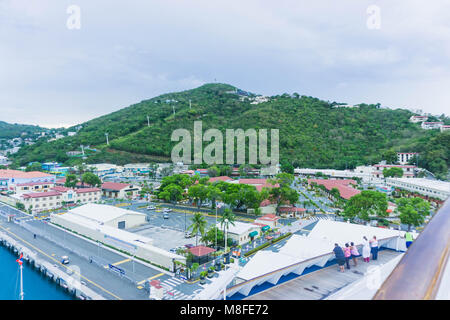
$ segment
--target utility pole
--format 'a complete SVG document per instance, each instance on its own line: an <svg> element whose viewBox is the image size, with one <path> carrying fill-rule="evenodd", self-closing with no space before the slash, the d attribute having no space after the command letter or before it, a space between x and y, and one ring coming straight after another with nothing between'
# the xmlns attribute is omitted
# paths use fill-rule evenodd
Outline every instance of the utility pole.
<svg viewBox="0 0 450 320"><path fill-rule="evenodd" d="M172 106L173 108L173 113L175 117L175 108L176 107Z"/></svg>
<svg viewBox="0 0 450 320"><path fill-rule="evenodd" d="M149 126L150 128L149 116L147 115L148 128Z"/></svg>
<svg viewBox="0 0 450 320"><path fill-rule="evenodd" d="M105 133L107 144L108 146L109 144L109 139L108 138L109 134L107 133Z"/></svg>
<svg viewBox="0 0 450 320"><path fill-rule="evenodd" d="M189 99L189 107L191 110L191 99Z"/></svg>

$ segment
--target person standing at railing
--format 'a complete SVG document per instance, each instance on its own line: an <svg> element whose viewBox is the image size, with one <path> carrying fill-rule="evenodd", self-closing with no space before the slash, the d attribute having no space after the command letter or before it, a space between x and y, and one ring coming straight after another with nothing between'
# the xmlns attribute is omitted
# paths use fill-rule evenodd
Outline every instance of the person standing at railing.
<svg viewBox="0 0 450 320"><path fill-rule="evenodd" d="M346 264L346 268L349 269L350 269L350 266L349 261L351 257L351 249L348 243L346 243L344 248L343 248Z"/></svg>
<svg viewBox="0 0 450 320"><path fill-rule="evenodd" d="M406 243L406 247L409 248L409 247L412 243L413 241L413 237L411 232L409 231L408 230L405 234Z"/></svg>
<svg viewBox="0 0 450 320"><path fill-rule="evenodd" d="M368 240L364 235L363 239L363 243L362 254L364 262L369 262L370 260L370 250L371 252L370 245Z"/></svg>
<svg viewBox="0 0 450 320"><path fill-rule="evenodd" d="M373 260L377 260L378 252L378 242L375 235L373 238L370 242L372 257Z"/></svg>
<svg viewBox="0 0 450 320"><path fill-rule="evenodd" d="M354 242L351 242L350 246L351 256L353 263L356 268L357 264L357 259L360 255L360 254L357 247L354 244Z"/></svg>
<svg viewBox="0 0 450 320"><path fill-rule="evenodd" d="M341 247L336 243L335 242L335 247L333 250L334 253L336 257L336 260L339 266L340 270L340 272L345 272L344 267L345 262L345 258L344 253Z"/></svg>

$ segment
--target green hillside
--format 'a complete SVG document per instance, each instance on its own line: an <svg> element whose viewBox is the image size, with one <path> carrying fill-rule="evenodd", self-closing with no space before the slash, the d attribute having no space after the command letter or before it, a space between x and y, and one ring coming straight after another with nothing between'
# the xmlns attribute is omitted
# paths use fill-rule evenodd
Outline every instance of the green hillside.
<svg viewBox="0 0 450 320"><path fill-rule="evenodd" d="M137 161L168 161L173 144L170 140L171 132L178 128L186 128L192 132L194 120L203 120L203 131L209 128L217 128L223 132L229 128L279 129L281 159L286 159L295 166L321 168L351 168L361 164L372 164L382 160L382 154L388 150L409 152L413 151L422 152L419 164L440 175L447 173L450 158L449 151L450 141L448 132L441 133L437 130L422 130L418 124L413 124L408 121L412 113L402 109L382 109L377 105L362 104L355 108L342 108L333 103L306 96L284 94L270 97L269 101L256 104L245 98L253 95L226 84L207 84L198 88L181 92L165 94L130 106L113 113L86 122L76 136L64 138L50 143L42 142L21 149L15 156L16 164L23 165L32 161L44 161L55 160L72 164L82 160L67 157L65 152L79 149L81 144L97 148L100 151L87 158L86 163L107 162L122 164ZM105 131L109 134L110 146L106 146ZM147 125L147 114L150 118L150 126ZM189 100L192 104L190 109Z"/></svg>
<svg viewBox="0 0 450 320"><path fill-rule="evenodd" d="M46 130L38 126L29 125L17 124L12 124L2 121L0 121L0 139L11 139L16 137L20 137L22 133L32 134Z"/></svg>

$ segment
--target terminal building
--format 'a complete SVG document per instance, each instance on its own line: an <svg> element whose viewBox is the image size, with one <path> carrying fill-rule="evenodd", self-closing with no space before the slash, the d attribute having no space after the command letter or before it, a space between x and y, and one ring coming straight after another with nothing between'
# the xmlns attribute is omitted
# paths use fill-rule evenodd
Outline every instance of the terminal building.
<svg viewBox="0 0 450 320"><path fill-rule="evenodd" d="M130 256L134 256L148 262L173 272L176 268L176 261L186 264L186 258L176 254L154 246L152 239L127 231L125 230L147 223L146 215L138 212L123 209L112 206L93 204L86 204L61 215L55 214L50 215L51 223L75 232L90 239L104 244L128 253Z"/></svg>
<svg viewBox="0 0 450 320"><path fill-rule="evenodd" d="M389 186L399 189L401 189L415 193L417 193L427 197L440 198L438 199L444 200L450 197L450 182L448 182L437 180L433 180L422 178L387 178L385 183Z"/></svg>

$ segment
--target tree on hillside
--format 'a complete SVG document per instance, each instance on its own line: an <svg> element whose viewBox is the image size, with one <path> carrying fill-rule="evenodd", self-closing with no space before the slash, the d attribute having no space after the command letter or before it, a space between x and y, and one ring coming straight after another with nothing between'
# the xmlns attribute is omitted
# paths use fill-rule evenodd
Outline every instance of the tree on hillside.
<svg viewBox="0 0 450 320"><path fill-rule="evenodd" d="M356 218L360 219L364 221L369 221L372 219L383 218L389 215L386 211L388 207L388 202L386 194L376 191L367 190L360 193L351 197L344 208L343 216L352 220Z"/></svg>
<svg viewBox="0 0 450 320"><path fill-rule="evenodd" d="M396 177L401 178L403 175L403 171L401 168L397 167L394 167L390 168L384 168L383 171L383 175L385 178L392 177Z"/></svg>
<svg viewBox="0 0 450 320"><path fill-rule="evenodd" d="M82 185L86 184L90 185L94 187L101 187L102 183L99 177L94 174L90 172L86 172L82 175L81 182L84 184Z"/></svg>
<svg viewBox="0 0 450 320"><path fill-rule="evenodd" d="M37 162L34 162L32 163L26 167L25 171L27 172L36 171L40 171L42 170L42 166L41 163Z"/></svg>
<svg viewBox="0 0 450 320"><path fill-rule="evenodd" d="M421 198L416 197L412 198L401 198L396 201L397 205L398 205L397 209L400 213L399 217L402 224L408 225L408 232L412 226L416 226L415 227L419 226L423 224L426 216L430 215L430 206L429 202Z"/></svg>
<svg viewBox="0 0 450 320"><path fill-rule="evenodd" d="M285 173L294 174L294 168L292 164L286 160L285 160L280 163L280 167L281 171Z"/></svg>
<svg viewBox="0 0 450 320"><path fill-rule="evenodd" d="M65 187L71 188L75 188L78 182L78 179L76 175L74 174L67 174L66 176Z"/></svg>
<svg viewBox="0 0 450 320"><path fill-rule="evenodd" d="M389 164L393 164L397 163L398 159L396 151L395 151L391 149L386 151L385 151L382 156L385 161Z"/></svg>

